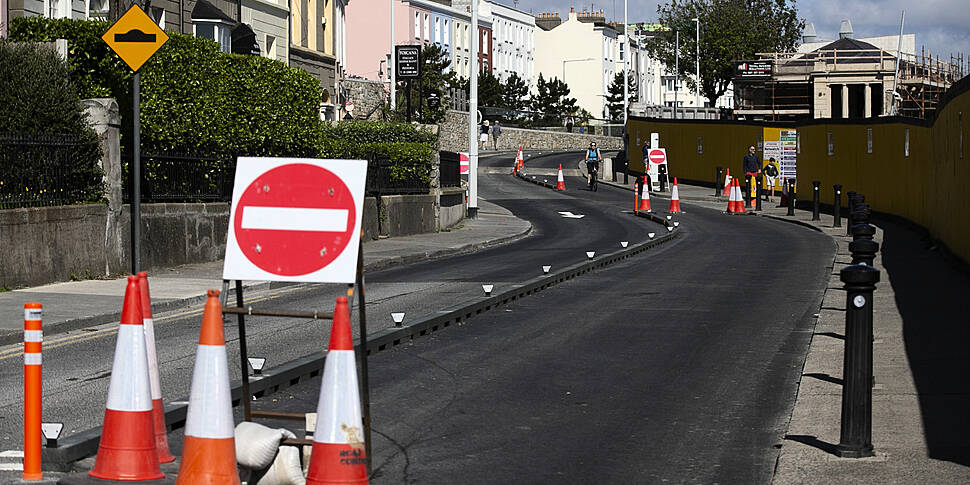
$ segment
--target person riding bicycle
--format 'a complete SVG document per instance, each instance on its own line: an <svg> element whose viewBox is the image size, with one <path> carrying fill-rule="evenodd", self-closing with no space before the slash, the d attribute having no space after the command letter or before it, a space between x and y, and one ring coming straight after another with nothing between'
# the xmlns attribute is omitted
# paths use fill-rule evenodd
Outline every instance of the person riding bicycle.
<svg viewBox="0 0 970 485"><path fill-rule="evenodd" d="M591 142L588 149L586 151L585 160L586 158L588 177L588 184L591 184L591 176L594 171L598 171L598 165L602 158L600 152L596 146L595 142Z"/></svg>

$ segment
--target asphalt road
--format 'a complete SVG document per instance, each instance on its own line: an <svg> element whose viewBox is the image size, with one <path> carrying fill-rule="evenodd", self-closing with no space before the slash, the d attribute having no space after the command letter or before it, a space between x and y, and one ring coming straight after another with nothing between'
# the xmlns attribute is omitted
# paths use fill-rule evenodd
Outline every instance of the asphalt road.
<svg viewBox="0 0 970 485"><path fill-rule="evenodd" d="M370 359L375 483L655 483L767 483L790 408L834 249L827 237L801 227L753 217L731 217L685 204L681 240L474 318L465 324L374 356ZM603 252L617 248L620 240L638 242L660 226L624 213L632 204L632 193L601 186L597 193L586 192L582 178L566 177L567 192L558 193L499 174L481 175L481 196L534 223L535 236L502 247L367 274L369 329L390 325L391 310L423 315L481 293L480 283L504 284L532 278L543 264L566 265L584 260L587 249ZM114 338L101 336L45 352L45 416L64 416L69 432L100 424ZM250 355L268 357L268 366L322 350L328 331L324 323L297 320L249 319ZM164 392L175 399L187 397L199 317L156 316ZM283 308L326 308L344 288L332 285L284 293L267 303ZM255 403L273 410L314 410L319 383L311 381ZM0 399L2 449L19 448L19 397L5 393ZM577 153L527 158L527 167L575 167ZM20 360L0 360L0 387L19 386ZM511 156L482 158L482 166L511 166ZM236 361L234 328L227 327L231 363ZM559 210L586 215L581 219L562 218Z"/></svg>

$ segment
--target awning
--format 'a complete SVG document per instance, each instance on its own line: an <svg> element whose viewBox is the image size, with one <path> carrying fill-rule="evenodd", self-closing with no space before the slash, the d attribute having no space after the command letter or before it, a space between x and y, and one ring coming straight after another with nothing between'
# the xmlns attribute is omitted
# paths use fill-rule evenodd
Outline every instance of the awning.
<svg viewBox="0 0 970 485"><path fill-rule="evenodd" d="M227 23L231 25L237 24L236 20L220 10L207 0L198 0L192 11L191 18L192 21L205 21Z"/></svg>
<svg viewBox="0 0 970 485"><path fill-rule="evenodd" d="M231 52L236 54L261 55L261 49L256 38L256 35L250 26L245 24L238 24L231 30Z"/></svg>

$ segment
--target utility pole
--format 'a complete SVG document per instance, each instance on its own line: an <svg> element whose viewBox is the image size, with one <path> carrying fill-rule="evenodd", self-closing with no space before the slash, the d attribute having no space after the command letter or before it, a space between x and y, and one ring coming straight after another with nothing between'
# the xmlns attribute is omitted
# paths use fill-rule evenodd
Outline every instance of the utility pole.
<svg viewBox="0 0 970 485"><path fill-rule="evenodd" d="M395 70L396 66L395 51L395 38L394 9L396 0L389 0L390 4L390 38L388 67L390 84L390 107L392 111L396 109L396 74Z"/></svg>
<svg viewBox="0 0 970 485"><path fill-rule="evenodd" d="M478 82L479 42L478 21L479 23L477 0L470 0L471 26L471 52L472 60L470 68L469 97L469 175L468 218L477 218L478 206L478 182L477 178L478 158L478 126L477 122L478 102L477 94Z"/></svg>
<svg viewBox="0 0 970 485"><path fill-rule="evenodd" d="M699 42L699 18L694 18L696 25L696 38L695 42L696 56L696 75L695 79L696 83L695 90L695 104L696 108L700 108L700 85L699 62L699 51L700 47ZM695 116L696 119L696 113Z"/></svg>
<svg viewBox="0 0 970 485"><path fill-rule="evenodd" d="M896 106L897 104L897 94L896 90L898 85L899 71L901 60L901 48L905 15L905 10L903 10L901 15L900 30L897 45L897 58L896 62L892 93L891 94L891 104L889 116L895 115L897 110Z"/></svg>
<svg viewBox="0 0 970 485"><path fill-rule="evenodd" d="M675 78L674 91L675 95L673 111L673 118L677 119L678 98L679 80L679 31L675 31Z"/></svg>
<svg viewBox="0 0 970 485"><path fill-rule="evenodd" d="M625 127L628 120L628 60L631 55L631 48L630 37L628 31L628 0L624 0L624 26L623 30L624 38L624 58L622 59L623 63L624 80L623 91L623 122Z"/></svg>

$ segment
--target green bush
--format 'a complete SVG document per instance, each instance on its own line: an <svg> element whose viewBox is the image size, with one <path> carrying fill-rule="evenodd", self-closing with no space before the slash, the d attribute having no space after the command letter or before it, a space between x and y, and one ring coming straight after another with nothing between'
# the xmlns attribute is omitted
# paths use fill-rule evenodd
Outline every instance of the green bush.
<svg viewBox="0 0 970 485"><path fill-rule="evenodd" d="M51 49L38 44L10 42L0 37L0 201L12 202L19 201L41 204L56 200L64 202L80 202L98 200L103 196L102 172L99 166L101 152L97 135L87 126L76 87L71 81L68 65Z"/></svg>

